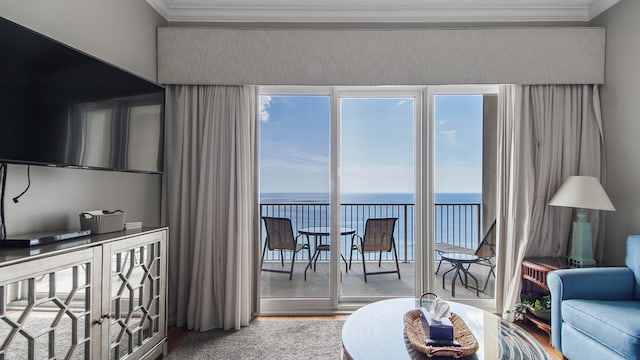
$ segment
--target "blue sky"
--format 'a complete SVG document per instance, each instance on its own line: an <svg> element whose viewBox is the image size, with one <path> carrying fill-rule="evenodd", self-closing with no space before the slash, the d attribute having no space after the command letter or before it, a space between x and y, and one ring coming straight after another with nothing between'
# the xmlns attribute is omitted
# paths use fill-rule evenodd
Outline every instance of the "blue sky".
<svg viewBox="0 0 640 360"><path fill-rule="evenodd" d="M412 193L414 188L414 119L412 98L342 98L341 102L342 118L342 191L348 193ZM260 116L260 186L262 192L329 192L329 96L262 96ZM435 151L435 192L481 192L482 97L456 95L436 97Z"/></svg>
<svg viewBox="0 0 640 360"><path fill-rule="evenodd" d="M263 95L261 99L260 128L260 186L261 192L329 192L329 138L330 100L328 96L272 96L268 102Z"/></svg>
<svg viewBox="0 0 640 360"><path fill-rule="evenodd" d="M482 193L482 114L483 108L481 95L436 95L435 110L435 124L434 128L435 138L435 179L434 188L436 193Z"/></svg>

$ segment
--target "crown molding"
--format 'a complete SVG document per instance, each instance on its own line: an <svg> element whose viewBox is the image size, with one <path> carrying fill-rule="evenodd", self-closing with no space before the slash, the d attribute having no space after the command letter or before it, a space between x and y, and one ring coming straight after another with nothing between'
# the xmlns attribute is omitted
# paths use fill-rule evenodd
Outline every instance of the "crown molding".
<svg viewBox="0 0 640 360"><path fill-rule="evenodd" d="M472 5L439 0L417 2L408 0L374 1L367 3L362 1L326 0L311 4L297 0L275 1L270 5L264 2L232 2L217 0L146 0L149 4L169 22L236 22L317 23L396 23L400 22L423 23L463 23L486 22L587 22L621 0L562 0L548 1L544 4L538 0L504 1L496 0L484 1L482 5Z"/></svg>
<svg viewBox="0 0 640 360"><path fill-rule="evenodd" d="M619 2L621 0L598 0L592 2L589 7L589 20L591 20L610 8L611 7Z"/></svg>

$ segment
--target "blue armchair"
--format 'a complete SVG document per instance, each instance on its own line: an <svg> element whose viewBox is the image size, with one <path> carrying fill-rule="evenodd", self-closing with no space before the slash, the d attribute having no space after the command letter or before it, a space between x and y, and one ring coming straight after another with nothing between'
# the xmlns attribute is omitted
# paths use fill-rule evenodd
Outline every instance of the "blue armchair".
<svg viewBox="0 0 640 360"><path fill-rule="evenodd" d="M552 271L547 276L547 283L550 289L552 302L551 319L552 345L563 353L566 358L573 360L604 359L640 359L640 235L628 236L627 242L626 267L590 268L569 269Z"/></svg>

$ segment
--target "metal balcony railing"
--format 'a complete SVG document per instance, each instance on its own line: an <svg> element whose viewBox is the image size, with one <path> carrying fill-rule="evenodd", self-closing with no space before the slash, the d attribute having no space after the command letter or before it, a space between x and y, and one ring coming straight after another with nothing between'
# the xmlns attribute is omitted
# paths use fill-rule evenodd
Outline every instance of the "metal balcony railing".
<svg viewBox="0 0 640 360"><path fill-rule="evenodd" d="M397 217L398 221L395 228L394 237L398 253L399 261L410 262L415 260L414 247L414 204L366 204L346 203L341 205L341 226L354 229L358 235L363 236L366 222L368 218ZM435 216L434 228L435 242L443 242L473 249L477 247L480 240L481 226L481 203L466 203L444 204L438 203L434 204ZM323 203L261 203L260 208L260 216L285 217L291 219L294 235L297 236L298 229L309 227L330 227L329 214L329 204ZM341 236L341 252L348 259L350 253L351 235ZM271 252L267 251L265 261L280 260L280 251ZM266 238L266 231L261 220L261 250ZM308 260L307 252L301 252L296 256L296 260ZM382 252L383 261L393 260L393 254ZM328 261L328 252L323 252L320 256L320 261ZM377 260L376 254L367 253L367 260ZM314 240L310 239L312 254L314 250ZM324 239L324 244L328 243L330 239Z"/></svg>

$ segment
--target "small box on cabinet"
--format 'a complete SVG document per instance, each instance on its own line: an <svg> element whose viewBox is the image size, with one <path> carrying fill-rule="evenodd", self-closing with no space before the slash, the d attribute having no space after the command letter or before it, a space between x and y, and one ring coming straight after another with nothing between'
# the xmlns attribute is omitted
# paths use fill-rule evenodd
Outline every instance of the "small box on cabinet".
<svg viewBox="0 0 640 360"><path fill-rule="evenodd" d="M121 210L107 211L109 210L99 210L95 211L90 211L79 213L81 229L90 229L92 234L99 234L120 231L124 230L125 216L125 212Z"/></svg>

